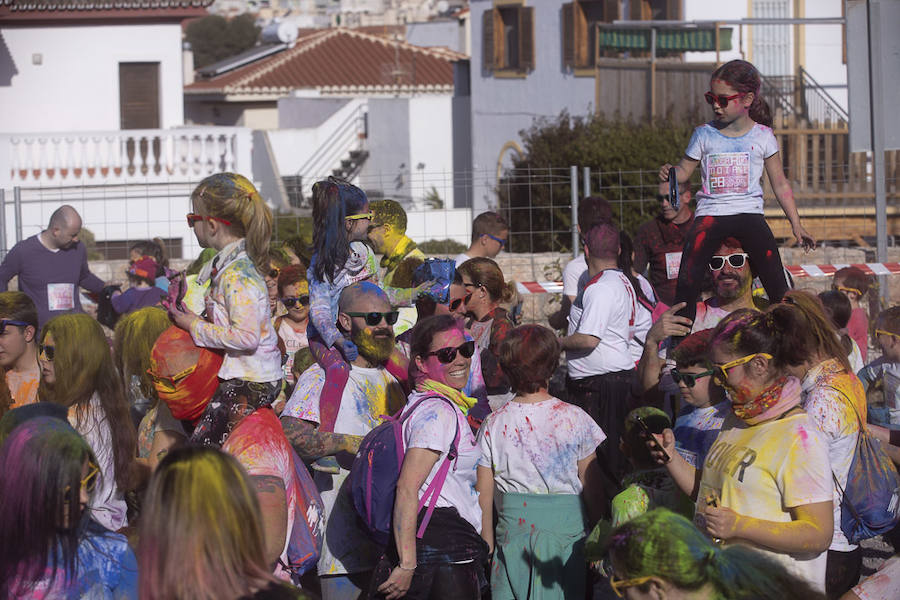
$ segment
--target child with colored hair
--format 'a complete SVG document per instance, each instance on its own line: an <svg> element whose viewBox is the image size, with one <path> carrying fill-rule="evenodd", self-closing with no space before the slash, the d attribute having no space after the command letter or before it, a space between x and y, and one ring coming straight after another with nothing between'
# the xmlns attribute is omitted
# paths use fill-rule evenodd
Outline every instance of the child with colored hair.
<svg viewBox="0 0 900 600"><path fill-rule="evenodd" d="M366 195L358 186L330 177L313 185L313 253L307 275L310 299L310 322L307 328L309 346L316 361L325 371L326 377L320 400L320 432L333 432L343 393L350 371L349 363L358 357L358 348L337 329L338 303L342 290L349 285L365 280L378 284L378 268L373 251L365 244L372 215ZM432 281L415 288L405 289L387 287L383 288L393 306L409 306L418 295L431 287ZM406 380L407 360L396 350L386 368L400 381ZM337 473L337 463L333 457L323 457L314 463L313 469ZM390 326L396 323L398 313L388 313L382 316ZM376 326L379 322L371 323L367 320L368 326Z"/></svg>
<svg viewBox="0 0 900 600"><path fill-rule="evenodd" d="M822 304L824 311L837 333L842 347L846 353L852 372L857 374L865 365L858 343L848 334L848 325L852 312L851 303L846 294L836 290L829 290L817 294Z"/></svg>
<svg viewBox="0 0 900 600"><path fill-rule="evenodd" d="M840 269L834 274L832 289L843 294L849 299L851 307L851 314L846 326L848 335L855 341L859 348L863 362L867 361L869 322L867 313L861 304L869 289L872 281L870 277L857 267L850 266Z"/></svg>
<svg viewBox="0 0 900 600"><path fill-rule="evenodd" d="M791 224L794 237L807 249L815 248L816 241L801 225L790 185L784 174L776 139L771 128L772 122L767 103L762 99L760 74L751 63L741 60L733 60L721 66L712 74L710 88L704 98L714 109L715 119L696 128L681 161L674 167L678 183L685 184L700 164L702 185L696 196L697 202L696 217L686 237L676 290L675 303L687 302L679 314L693 320L698 296L711 258L725 238L732 236L738 239L749 258L752 269L760 278L772 303L779 302L788 288L775 238L764 217L761 178L765 170L777 199ZM664 164L658 176L667 182L672 165Z"/></svg>
<svg viewBox="0 0 900 600"><path fill-rule="evenodd" d="M124 315L139 309L158 305L166 295L165 291L156 285L156 278L160 268L156 260L150 256L143 256L130 264L126 271L129 284L129 288L123 292L114 292L111 298L113 309L120 315Z"/></svg>
<svg viewBox="0 0 900 600"><path fill-rule="evenodd" d="M894 306L880 313L875 322L875 341L882 351L882 356L864 367L858 374L867 391L873 387L882 387L884 407L871 406L872 422L879 424L900 424L900 306Z"/></svg>
<svg viewBox="0 0 900 600"><path fill-rule="evenodd" d="M152 240L145 240L134 243L129 250L130 263L133 264L144 257L151 257L158 265L156 276L154 278L154 284L164 291L168 291L168 287L169 281L166 274L169 265L168 258L163 240L159 238L155 238Z"/></svg>
<svg viewBox="0 0 900 600"><path fill-rule="evenodd" d="M192 193L191 200L194 211L186 216L202 248L214 248L218 254L203 266L197 278L197 284L210 283L204 299L206 320L176 302L166 302L170 316L178 327L188 331L197 345L224 351L225 357L218 374L220 382L191 437L193 443L220 446L236 423L259 408L271 405L277 395L282 374L280 353L263 276L268 266L267 254L273 221L272 214L251 182L241 175L230 173L218 173L205 178Z"/></svg>

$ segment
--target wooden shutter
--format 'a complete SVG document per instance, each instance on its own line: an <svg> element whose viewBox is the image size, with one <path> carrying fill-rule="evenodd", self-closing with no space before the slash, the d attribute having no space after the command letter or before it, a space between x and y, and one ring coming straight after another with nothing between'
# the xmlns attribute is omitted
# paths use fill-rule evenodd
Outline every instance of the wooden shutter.
<svg viewBox="0 0 900 600"><path fill-rule="evenodd" d="M644 0L631 0L630 4L629 17L630 20L646 20L644 16Z"/></svg>
<svg viewBox="0 0 900 600"><path fill-rule="evenodd" d="M681 7L682 5L681 0L667 0L665 20L682 20L681 11Z"/></svg>
<svg viewBox="0 0 900 600"><path fill-rule="evenodd" d="M520 7L518 11L519 21L519 69L523 71L529 71L535 69L534 18L534 7Z"/></svg>
<svg viewBox="0 0 900 600"><path fill-rule="evenodd" d="M487 9L482 16L482 48L483 68L488 71L493 70L496 66L494 60L494 56L495 52L494 47L494 9Z"/></svg>
<svg viewBox="0 0 900 600"><path fill-rule="evenodd" d="M575 67L575 46L574 13L575 3L564 3L561 10L562 23L563 64L567 67Z"/></svg>
<svg viewBox="0 0 900 600"><path fill-rule="evenodd" d="M604 22L610 23L619 19L619 0L604 0Z"/></svg>
<svg viewBox="0 0 900 600"><path fill-rule="evenodd" d="M502 17L499 9L495 8L492 12L493 22L493 38L494 68L499 69L508 68L505 58L505 29Z"/></svg>
<svg viewBox="0 0 900 600"><path fill-rule="evenodd" d="M151 63L119 63L120 113L120 129L156 129L160 128L159 115L159 62Z"/></svg>
<svg viewBox="0 0 900 600"><path fill-rule="evenodd" d="M584 10L580 2L576 2L574 8L573 17L574 21L575 45L575 58L576 66L583 67L590 65L590 51L588 48L588 24Z"/></svg>

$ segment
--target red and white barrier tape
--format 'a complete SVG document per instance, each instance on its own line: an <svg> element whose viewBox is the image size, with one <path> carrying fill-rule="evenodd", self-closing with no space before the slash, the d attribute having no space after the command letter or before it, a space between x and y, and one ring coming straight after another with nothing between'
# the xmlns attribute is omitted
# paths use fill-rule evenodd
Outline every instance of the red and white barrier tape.
<svg viewBox="0 0 900 600"><path fill-rule="evenodd" d="M879 275L900 274L900 263L889 263L844 264L826 265L789 265L785 267L793 278L812 277L832 277L837 270L850 266L856 267L869 275ZM516 282L519 293L523 295L549 293L562 293L563 287L561 282Z"/></svg>

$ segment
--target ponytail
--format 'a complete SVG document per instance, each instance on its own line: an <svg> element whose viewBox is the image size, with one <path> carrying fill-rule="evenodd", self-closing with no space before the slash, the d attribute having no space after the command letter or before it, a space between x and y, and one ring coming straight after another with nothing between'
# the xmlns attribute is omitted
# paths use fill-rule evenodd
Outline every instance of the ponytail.
<svg viewBox="0 0 900 600"><path fill-rule="evenodd" d="M246 177L233 173L218 173L203 179L192 194L192 200L197 210L202 214L219 218L230 222L230 232L237 237L245 239L247 253L258 271L262 274L268 270L268 248L272 233L273 215L254 186Z"/></svg>
<svg viewBox="0 0 900 600"><path fill-rule="evenodd" d="M358 213L368 202L365 193L357 187L333 177L314 183L312 200L313 216L313 243L311 249L312 257L311 261L315 278L319 281L332 281L339 271L344 268L350 256L350 246L345 229L346 217Z"/></svg>
<svg viewBox="0 0 900 600"><path fill-rule="evenodd" d="M754 96L754 99L749 109L749 116L755 122L770 128L773 128L773 119L770 108L766 100L758 94Z"/></svg>
<svg viewBox="0 0 900 600"><path fill-rule="evenodd" d="M647 298L638 279L633 273L633 243L629 235L625 232L621 232L619 237L620 245L620 251L617 260L617 265L631 284L640 303L651 312L655 306L656 303Z"/></svg>

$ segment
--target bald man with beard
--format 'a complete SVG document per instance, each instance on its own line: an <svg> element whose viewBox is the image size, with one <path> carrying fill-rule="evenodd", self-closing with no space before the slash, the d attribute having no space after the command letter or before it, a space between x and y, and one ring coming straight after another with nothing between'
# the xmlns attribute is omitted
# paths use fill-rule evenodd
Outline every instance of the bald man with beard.
<svg viewBox="0 0 900 600"><path fill-rule="evenodd" d="M322 554L318 565L323 599L329 600L361 597L366 589L373 570L381 555L381 549L372 543L358 523L358 517L347 489L349 471L361 439L382 421L381 416L396 413L407 400L401 385L384 367L395 346L393 328L385 319L386 314L394 311L386 295L377 285L364 281L344 288L339 299L338 329L358 347L359 355L351 364L349 378L345 386L333 433L319 431L319 399L325 383L325 371L316 363L301 374L281 416L282 427L298 454L307 462L334 455L339 466L338 473L315 472L314 479L325 506L326 525Z"/></svg>
<svg viewBox="0 0 900 600"><path fill-rule="evenodd" d="M52 213L47 229L16 244L9 252L0 267L0 291L7 291L9 280L18 275L18 288L31 298L37 308L40 328L51 318L59 314L82 312L78 288L82 287L92 292L101 293L105 283L90 272L87 262L86 249L78 237L82 227L82 218L72 206L64 205Z"/></svg>

